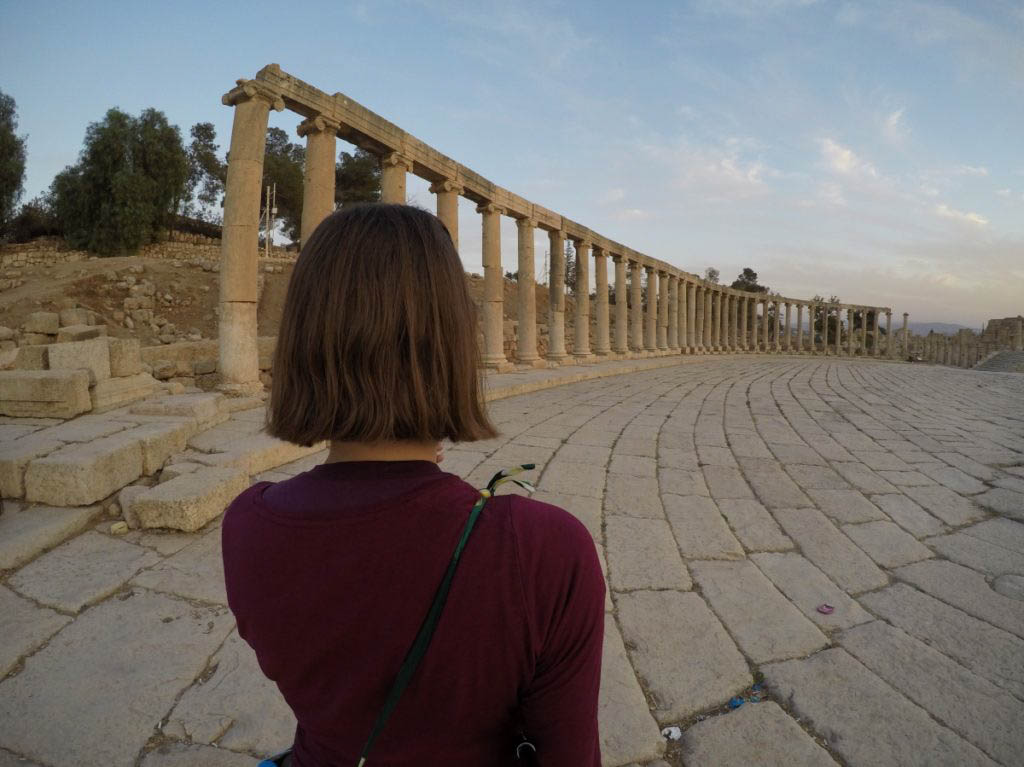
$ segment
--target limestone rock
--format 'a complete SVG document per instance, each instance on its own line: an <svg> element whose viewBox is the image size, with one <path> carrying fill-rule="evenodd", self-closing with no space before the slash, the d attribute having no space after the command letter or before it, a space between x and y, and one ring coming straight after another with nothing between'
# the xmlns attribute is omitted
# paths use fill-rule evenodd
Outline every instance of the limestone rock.
<svg viewBox="0 0 1024 767"><path fill-rule="evenodd" d="M59 313L59 324L61 328L77 326L89 325L89 311L83 308L76 308L75 307L62 309Z"/></svg>
<svg viewBox="0 0 1024 767"><path fill-rule="evenodd" d="M83 324L79 325L70 325L62 328L58 331L56 340L58 343L82 341L102 337L106 337L107 330L105 325L90 325Z"/></svg>
<svg viewBox="0 0 1024 767"><path fill-rule="evenodd" d="M97 382L89 391L93 411L97 413L103 413L143 399L159 392L159 383L150 374L141 372L134 375L116 378L110 378Z"/></svg>
<svg viewBox="0 0 1024 767"><path fill-rule="evenodd" d="M232 500L248 486L248 479L245 472L229 468L207 467L158 485L139 495L132 504L132 510L143 528L163 527L186 531L197 530L221 513Z"/></svg>
<svg viewBox="0 0 1024 767"><path fill-rule="evenodd" d="M27 417L45 417L70 418L91 409L91 402L89 396L89 373L84 370L0 370L0 415Z"/></svg>
<svg viewBox="0 0 1024 767"><path fill-rule="evenodd" d="M142 452L139 440L120 433L88 443L69 445L31 462L25 475L26 498L31 501L60 506L73 506L90 504L104 498L138 478L142 472Z"/></svg>
<svg viewBox="0 0 1024 767"><path fill-rule="evenodd" d="M61 448L63 443L54 437L32 434L9 442L0 443L0 498L20 498L24 496L24 474L30 461Z"/></svg>
<svg viewBox="0 0 1024 767"><path fill-rule="evenodd" d="M95 383L100 380L110 378L110 363L108 346L105 340L100 338L94 338L89 340L64 343L57 343L49 345L48 358L50 370L71 370L84 368L89 371L90 383Z"/></svg>
<svg viewBox="0 0 1024 767"><path fill-rule="evenodd" d="M60 321L59 314L54 312L37 311L29 314L23 326L23 331L27 333L50 334L55 334L59 331L60 325Z"/></svg>
<svg viewBox="0 0 1024 767"><path fill-rule="evenodd" d="M109 353L111 375L117 377L137 375L141 370L140 341L135 338L125 338L107 337L107 341Z"/></svg>
<svg viewBox="0 0 1024 767"><path fill-rule="evenodd" d="M14 361L13 368L21 370L47 370L49 366L48 363L48 346L44 345L23 345L18 347L17 354Z"/></svg>

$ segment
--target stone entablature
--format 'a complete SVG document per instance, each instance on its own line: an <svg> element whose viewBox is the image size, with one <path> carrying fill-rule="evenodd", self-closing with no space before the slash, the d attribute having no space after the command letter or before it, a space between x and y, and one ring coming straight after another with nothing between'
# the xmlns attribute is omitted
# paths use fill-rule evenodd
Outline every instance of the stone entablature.
<svg viewBox="0 0 1024 767"><path fill-rule="evenodd" d="M428 181L437 199L437 213L458 243L458 196L475 202L483 230L484 298L481 315L484 365L500 369L510 365L504 343L500 216L516 218L519 235L519 295L515 362L530 366L557 363L570 358L565 348L565 312L562 253L565 240L573 240L578 255L576 280L588 289L576 292L572 361L579 362L619 355L642 356L685 353L786 352L881 356L897 357L890 308L857 304L816 304L808 300L749 293L716 284L631 248L493 183L341 93L327 94L269 64L252 79L240 79L221 101L235 108L226 191L220 301L220 366L225 391L242 394L258 390L255 283L258 272L254 242L259 225L260 178L269 111L288 109L305 118L297 130L307 141L304 195L303 240L333 208L335 140L338 136L381 157L381 201L405 203L407 172ZM536 228L548 231L551 252L550 299L546 312L549 339L546 359L537 352L538 309L531 297L535 276L533 241ZM614 345L608 296L609 256L614 265L616 303ZM836 316L823 324L823 333L804 332L804 311L811 317ZM641 307L640 275L647 275L647 302ZM597 284L592 313L589 289L591 269ZM900 357L907 357L905 314ZM626 272L633 277L627 309ZM870 320L854 327L855 312ZM828 338L830 326L839 328L838 337ZM886 314L886 331L880 329L880 315ZM847 333L841 332L845 313Z"/></svg>

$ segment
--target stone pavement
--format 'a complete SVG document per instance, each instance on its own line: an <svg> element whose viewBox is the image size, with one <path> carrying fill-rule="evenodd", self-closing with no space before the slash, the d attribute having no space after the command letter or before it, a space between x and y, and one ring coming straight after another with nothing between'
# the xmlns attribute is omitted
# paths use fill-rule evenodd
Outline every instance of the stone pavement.
<svg viewBox="0 0 1024 767"><path fill-rule="evenodd" d="M449 447L444 467L480 485L497 469L528 460L538 463L536 497L568 508L589 528L604 558L609 586L601 711L604 764L713 765L792 764L1017 765L1024 745L1024 376L869 361L731 356L648 360L647 369L506 397L490 404L503 435L492 441ZM30 539L37 519L64 542L45 553L8 560L0 581L0 767L94 765L244 765L290 741L294 723L274 688L262 678L250 649L237 637L221 583L218 517L193 533L136 530L116 537L99 507L68 509L7 503L6 526ZM248 476L275 481L322 461L321 452L275 467L272 445L245 463L224 444L256 439L257 410L244 410L188 439L198 460L203 446ZM544 386L545 370L492 377L492 392ZM82 434L110 440L90 421ZM677 741L661 736L667 726L682 730ZM618 362L581 372L601 376Z"/></svg>

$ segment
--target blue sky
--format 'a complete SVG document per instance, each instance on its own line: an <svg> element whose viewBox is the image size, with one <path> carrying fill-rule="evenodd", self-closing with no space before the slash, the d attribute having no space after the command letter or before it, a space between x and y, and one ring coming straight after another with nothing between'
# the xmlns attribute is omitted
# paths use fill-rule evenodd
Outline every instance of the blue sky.
<svg viewBox="0 0 1024 767"><path fill-rule="evenodd" d="M48 187L53 175L76 158L86 127L113 105L134 113L155 106L186 132L197 121L214 121L223 149L229 141L231 113L219 100L238 77L249 77L270 61L326 92L343 92L495 182L621 242L694 273L715 265L727 282L749 265L774 289L793 297L836 294L846 301L889 306L918 320L969 324L1024 311L1024 3L995 0L971 2L842 2L826 0L697 0L693 2L444 2L438 0L272 3L30 3L0 0L0 88L18 101L20 132L28 134L27 199ZM466 268L479 271L479 219L465 200L459 212ZM515 269L515 226L503 222L504 262ZM431 207L427 184L410 181L412 200ZM298 116L282 112L271 121L293 133ZM538 263L547 240L538 236Z"/></svg>

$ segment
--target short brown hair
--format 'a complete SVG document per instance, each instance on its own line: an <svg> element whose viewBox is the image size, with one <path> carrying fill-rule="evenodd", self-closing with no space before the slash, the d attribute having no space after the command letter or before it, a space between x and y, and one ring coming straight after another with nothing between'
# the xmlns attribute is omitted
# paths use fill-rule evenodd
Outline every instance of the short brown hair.
<svg viewBox="0 0 1024 767"><path fill-rule="evenodd" d="M289 284L274 360L267 431L278 438L306 446L325 439L344 441L436 440L471 441L496 436L483 405L476 332L476 309L468 293L462 265L447 229L436 216L412 206L377 203L348 207L327 217L304 243Z"/></svg>

